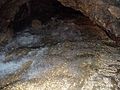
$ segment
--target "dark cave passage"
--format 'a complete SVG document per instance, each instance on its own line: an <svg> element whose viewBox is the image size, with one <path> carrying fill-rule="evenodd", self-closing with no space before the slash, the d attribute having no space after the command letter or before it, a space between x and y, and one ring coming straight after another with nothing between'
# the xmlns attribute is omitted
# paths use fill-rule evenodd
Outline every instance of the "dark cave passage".
<svg viewBox="0 0 120 90"><path fill-rule="evenodd" d="M80 17L81 18L86 17L79 11L77 11L71 8L63 6L61 3L56 0L35 0L37 1L32 0L28 2L21 6L19 10L15 16L14 20L11 25L15 32L18 31L19 31L27 27L31 26L32 20L36 19L42 22L42 24L44 24L48 22L52 17L54 17L58 19L71 19Z"/></svg>

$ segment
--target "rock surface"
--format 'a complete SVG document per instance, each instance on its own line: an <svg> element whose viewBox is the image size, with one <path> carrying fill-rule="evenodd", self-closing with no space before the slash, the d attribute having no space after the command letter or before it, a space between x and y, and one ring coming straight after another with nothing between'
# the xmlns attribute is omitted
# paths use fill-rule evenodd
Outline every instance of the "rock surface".
<svg viewBox="0 0 120 90"><path fill-rule="evenodd" d="M19 9L20 6L29 1L30 0L10 0L12 1L7 0L3 0L1 1L0 2L0 14L1 12L0 17L0 30L3 29L3 30L8 28L8 26L10 23L10 22L14 20L15 15Z"/></svg>
<svg viewBox="0 0 120 90"><path fill-rule="evenodd" d="M93 25L88 21L84 20L89 24L82 22L78 23L79 19L78 19L76 24L76 20L54 20L45 25L42 25L38 30L38 31L33 28L28 28L28 29L21 32L17 32L17 34L9 43L4 45L0 50L0 90L56 90L119 90L120 88L120 52L120 48L119 47L115 48L110 46L108 46L101 41L107 38L103 38L103 37L105 33L103 32L99 33L100 29L99 27ZM93 32L94 29L99 35ZM36 40L33 39L34 36Z"/></svg>
<svg viewBox="0 0 120 90"><path fill-rule="evenodd" d="M75 9L75 10L79 10L80 11L85 15L89 17L89 18L100 26L103 27L108 34L111 39L116 40L120 40L120 0L57 0L59 1L64 5L68 7L71 7Z"/></svg>
<svg viewBox="0 0 120 90"><path fill-rule="evenodd" d="M1 39L0 37L0 44L1 42L5 42L5 41L10 39L8 38L12 38L12 35L11 32L12 34L13 31L12 32L13 29L9 27L11 23L14 19L16 14L19 10L19 7L28 1L29 0L1 0L0 3L0 32L1 36L0 34ZM9 34L11 34L10 37L7 36L8 34L8 32L10 32Z"/></svg>
<svg viewBox="0 0 120 90"><path fill-rule="evenodd" d="M120 40L120 6L120 0L58 0L60 2L64 5L68 7L72 7L73 8L76 10L80 11L85 15L89 17L89 18L100 26L105 29L105 32L107 32L109 37L113 40L118 41ZM15 15L19 12L21 6L25 4L26 4L27 10L27 11L23 13L26 13L26 15L29 13L30 15L31 10L35 13L42 16L40 17L43 18L45 17L43 16L49 14L48 17L52 15L51 12L54 13L57 11L60 11L56 8L54 8L57 4L56 2L57 0L46 0L48 1L42 0L35 0L37 1L31 0L1 0L0 3L0 31L7 31L11 23L15 19ZM43 12L41 11L46 11L46 13L44 13L44 15L37 13ZM22 19L27 17L27 16L23 16L22 18L17 18L16 20ZM33 15L32 17L34 17Z"/></svg>
<svg viewBox="0 0 120 90"><path fill-rule="evenodd" d="M67 19L63 20L52 18L50 22L45 24L41 24L37 23L36 28L32 27L28 27L28 28L15 33L14 37L6 43L0 44L0 90L57 90L120 90L120 47L112 47L111 45L107 45L103 42L109 40L105 33L106 32L102 32L101 28L95 24L91 22L88 18L84 17L79 17L76 19ZM14 18L16 13L21 5L25 3L29 6L26 0L4 0L0 2L0 12L2 13L0 18L1 22L0 23L1 29L3 29L7 32L3 32L6 36L2 39L0 35L0 41L4 41L4 38L10 38L11 32L8 31L9 24ZM109 0L103 0L107 3L109 3L114 6L108 8L109 13L108 15L108 19L114 16L111 20L119 20L119 3L116 4ZM83 8L82 12L86 15L89 15L90 18L101 26L105 28L103 24L98 22L100 20L96 20L90 15L94 14L91 10L90 14L86 14L86 10L88 10ZM86 6L92 7L94 6L89 5L93 0L89 0L90 3L88 3L88 0L81 0L83 3L77 3L79 5L83 6L83 4ZM98 15L102 21L106 22L106 12L104 15L101 11ZM116 36L116 32L112 32L112 35ZM72 0L69 0L67 4L70 4ZM42 0L41 1L46 2L49 0ZM72 5L76 5L73 0ZM99 4L103 4L103 2L99 2ZM40 7L38 6L35 10L36 10ZM35 0L39 2L41 0ZM96 0L97 2L102 0ZM104 10L106 11L106 7L105 9L101 8ZM95 16L96 14L99 12L95 12ZM112 22L111 25L115 25ZM108 30L109 34L111 31ZM34 1L34 6L36 3ZM113 7L116 5L118 7ZM116 29L112 31L117 31ZM117 21L114 22L117 23ZM8 34L5 33L8 32ZM93 4L95 7L94 3ZM48 9L43 9L46 10Z"/></svg>

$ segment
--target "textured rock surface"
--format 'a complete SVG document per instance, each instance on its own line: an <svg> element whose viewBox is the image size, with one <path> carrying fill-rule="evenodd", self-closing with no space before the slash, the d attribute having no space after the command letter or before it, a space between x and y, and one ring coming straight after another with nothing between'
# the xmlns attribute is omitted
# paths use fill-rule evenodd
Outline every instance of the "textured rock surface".
<svg viewBox="0 0 120 90"><path fill-rule="evenodd" d="M7 0L1 0L0 3L0 29L7 29L9 24L10 24L10 22L14 19L15 15L19 9L20 6L28 1L29 0L9 0L11 1Z"/></svg>
<svg viewBox="0 0 120 90"><path fill-rule="evenodd" d="M18 17L17 15L17 21L15 22L17 22L21 19L27 18L28 15L26 14L30 14L32 17L30 18L38 18L38 16L40 16L39 18L41 18L45 20L46 20L44 16L46 16L47 15L49 19L53 13L54 14L57 8L54 7L58 7L54 5L58 3L57 0L46 0L48 1L42 0L34 0L36 1L32 0L1 0L0 3L0 31L7 30L7 29L11 22L13 22L17 13ZM45 12L47 13L42 13ZM22 11L21 9L22 7Z"/></svg>
<svg viewBox="0 0 120 90"><path fill-rule="evenodd" d="M36 19L40 20L39 19L43 21L44 22L45 22L53 16L58 12L59 12L59 8L62 7L60 8L64 7L56 0L46 0L48 1L44 0L0 0L0 37L5 37L5 35L9 30L18 28L20 29L25 27L23 26L28 26L32 21L32 20ZM0 42L3 41L5 41L5 39L9 39L7 37L5 38L0 38ZM32 24L34 27L35 25L34 23L34 25ZM63 10L64 12L64 9Z"/></svg>
<svg viewBox="0 0 120 90"><path fill-rule="evenodd" d="M89 18L100 26L103 27L110 37L111 39L115 40L119 40L120 38L116 38L116 37L120 37L120 29L119 31L120 25L120 0L58 0L59 1L64 5L70 7L75 8L73 9L81 11L84 15L85 15L89 17ZM38 12L40 13L42 10L48 12L50 12L51 12L53 8L54 10L58 11L60 11L53 7L54 6L58 4L54 3L54 4L51 2L56 2L57 0L46 0L48 1L42 0L35 0L37 1L31 0L1 0L0 3L0 31L6 31L11 22L13 21L17 12L19 11L20 7L21 6L26 3L27 6L32 5L31 10L33 10L33 13L35 13L39 15ZM42 18L44 18L44 15L41 14L41 19ZM30 11L28 10L28 12L26 11L25 13L29 13ZM30 9L28 6L27 9L28 9ZM49 13L48 17L51 14ZM44 13L47 15L48 13ZM30 1L29 3L27 2ZM33 15L32 17L34 17ZM19 19L21 19L20 17ZM48 9L49 8L51 9Z"/></svg>
<svg viewBox="0 0 120 90"><path fill-rule="evenodd" d="M100 28L96 28L96 26L91 25L89 21L88 20L89 24L81 22L80 23L79 25L75 24L75 20L68 20L60 21L57 20L49 22L46 26L42 25L40 29L36 32L36 30L30 28L24 31L16 33L19 34L11 41L2 48L0 52L0 90L120 90L120 53L120 48L118 47L116 48L108 46L101 42L102 40L99 36L95 34L92 30L99 31ZM34 37L32 36L36 37L37 41L31 38ZM100 37L104 37L104 33L103 31L103 36ZM38 46L36 48L36 45L40 45Z"/></svg>
<svg viewBox="0 0 120 90"><path fill-rule="evenodd" d="M19 7L23 4L27 2L29 0L0 0L0 43L3 42L4 42L12 37L13 34L11 33L14 31L10 30L13 29L9 27L10 23L14 20L16 14L19 10ZM8 33L9 31L10 33Z"/></svg>
<svg viewBox="0 0 120 90"><path fill-rule="evenodd" d="M57 0L60 1L63 5L74 8L76 10L78 10L82 12L87 16L93 21L99 25L99 26L104 27L105 31L107 32L111 39L116 40L120 40L119 38L115 38L118 37L120 37L120 0Z"/></svg>

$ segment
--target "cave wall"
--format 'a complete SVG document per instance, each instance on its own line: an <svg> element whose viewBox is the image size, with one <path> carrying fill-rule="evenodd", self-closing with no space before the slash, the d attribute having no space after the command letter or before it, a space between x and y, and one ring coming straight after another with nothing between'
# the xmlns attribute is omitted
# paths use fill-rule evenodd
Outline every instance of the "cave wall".
<svg viewBox="0 0 120 90"><path fill-rule="evenodd" d="M89 18L100 26L103 27L108 34L111 38L111 39L115 40L117 40L115 39L120 40L119 38L120 36L120 0L57 0L59 1L64 5L68 7L71 7L82 12L83 13L85 13L83 14L89 17Z"/></svg>
<svg viewBox="0 0 120 90"><path fill-rule="evenodd" d="M68 8L64 8L64 7L61 3L56 0L2 0L4 1L0 1L0 14L1 12L0 17L0 31L8 31L6 30L11 29L11 24L15 24L17 28L17 25L21 23L23 27L26 23L32 22L30 21L33 19L37 19L35 18L39 19L44 22L48 20L51 17L55 15L58 15L58 13L60 17L60 14L63 18L63 14L65 15L70 14L72 17L72 13L76 12L74 11L76 10L72 10ZM23 22L20 21L24 20L23 21ZM80 13L79 11L78 13Z"/></svg>
<svg viewBox="0 0 120 90"><path fill-rule="evenodd" d="M23 4L29 1L30 0L1 0L0 3L0 31L6 31L11 21L13 21L16 13L19 11L19 7Z"/></svg>
<svg viewBox="0 0 120 90"><path fill-rule="evenodd" d="M65 6L68 7L70 7L76 10L80 11L85 15L87 16L93 21L103 28L108 34L111 38L111 39L116 40L116 37L120 37L120 4L120 0L57 0L60 2ZM9 30L9 26L12 21L14 21L16 15L19 11L20 7L24 4L26 4L29 9L29 7L29 5L33 6L30 8L30 10L34 11L31 13L31 17L35 18L33 16L38 17L33 14L40 15L40 10L41 10L42 13L42 10L48 12L53 12L49 10L51 10L56 9L53 7L51 7L56 5L56 0L0 0L0 29L1 33L2 31L6 32L5 31ZM49 16L51 16L50 13L45 13L45 14L40 16L42 17L40 18L44 18L44 15L47 14L45 15L49 14ZM39 9L41 8L43 8L43 9ZM50 8L52 9L47 9ZM60 9L56 10L57 11ZM34 7L35 6L37 7ZM39 10L39 13L38 11ZM37 13L39 14L36 14Z"/></svg>
<svg viewBox="0 0 120 90"><path fill-rule="evenodd" d="M33 19L37 17L38 19L38 17L42 19L43 20L47 19L45 17L47 14L48 16L48 18L52 16L54 12L59 10L54 10L57 8L54 8L56 4L57 0L0 0L0 42L5 41L11 37L12 37L13 31L13 24L17 25L22 20L25 22L23 23L22 21L22 25L24 25L28 22L30 22L29 19ZM25 21L26 19L27 21L27 22ZM23 7L23 11L22 9Z"/></svg>

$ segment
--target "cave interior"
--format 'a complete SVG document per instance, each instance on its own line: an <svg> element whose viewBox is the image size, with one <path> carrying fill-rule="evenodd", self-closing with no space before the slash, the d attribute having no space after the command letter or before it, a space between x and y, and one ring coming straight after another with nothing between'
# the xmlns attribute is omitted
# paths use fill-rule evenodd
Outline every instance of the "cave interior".
<svg viewBox="0 0 120 90"><path fill-rule="evenodd" d="M33 1L35 0L30 0L30 1L26 3L21 6L20 6L19 10L16 14L13 21L11 22L9 26L12 27L12 28L14 31L15 32L21 31L22 30L26 28L26 27L30 27L32 22L32 20L38 20L44 24L48 23L52 18L57 18L55 19L61 20L65 19L69 20L77 18L83 23L89 23L89 24L93 22L90 19L84 15L79 11L77 11L69 7L66 7L61 4L61 3L56 0L39 0Z"/></svg>

